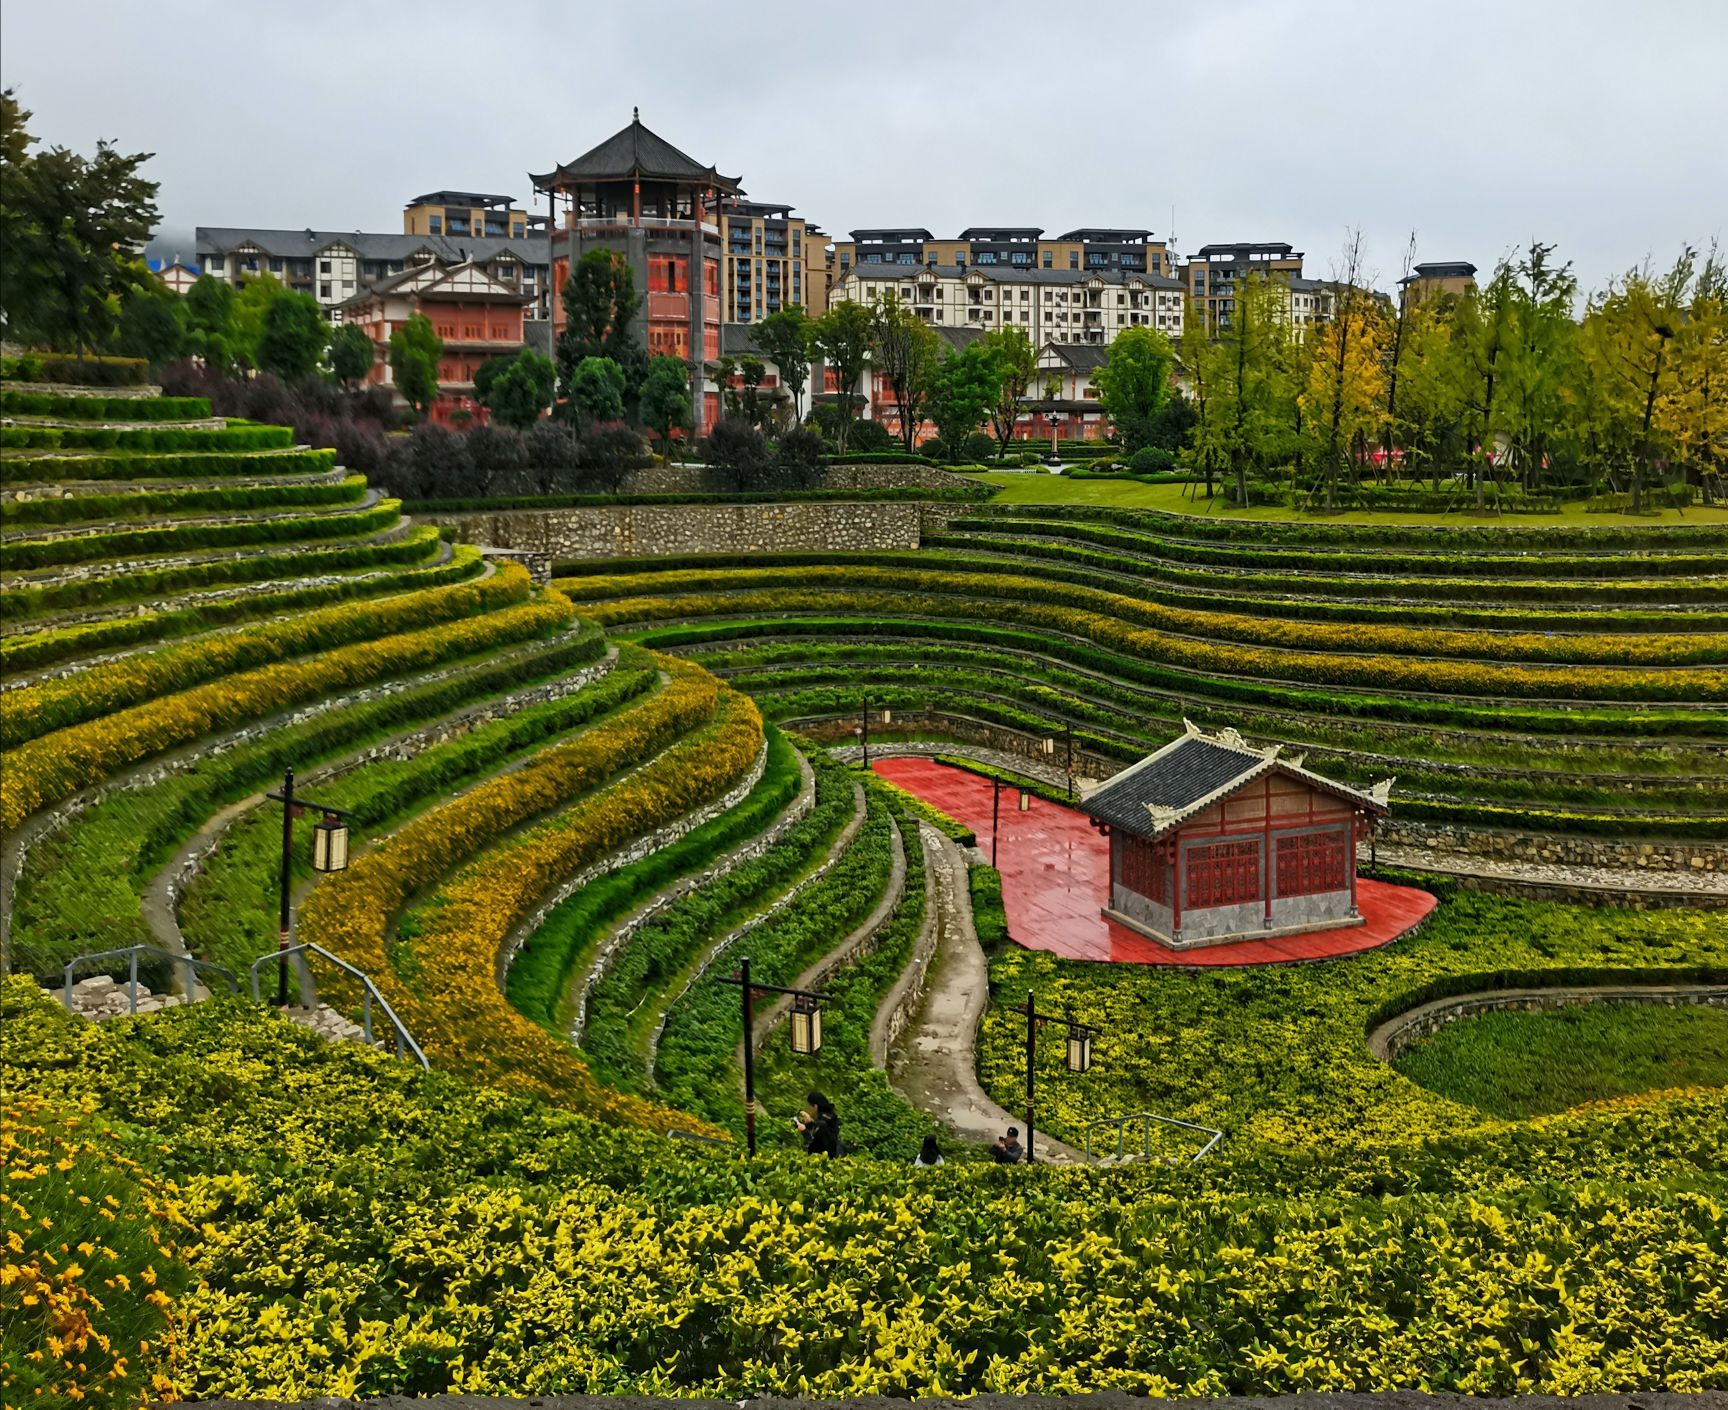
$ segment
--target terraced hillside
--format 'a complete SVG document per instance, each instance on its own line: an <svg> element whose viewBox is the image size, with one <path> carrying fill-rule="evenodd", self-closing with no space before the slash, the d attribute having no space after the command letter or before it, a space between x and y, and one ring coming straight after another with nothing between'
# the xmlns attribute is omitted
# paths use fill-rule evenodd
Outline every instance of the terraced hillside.
<svg viewBox="0 0 1728 1410"><path fill-rule="evenodd" d="M1535 531L1493 527L1431 530L1223 523L1148 513L927 510L924 546L918 553L577 562L560 565L558 585L606 629L701 662L756 698L771 720L848 729L863 705L893 708L906 729L979 738L992 728L1033 740L1070 725L1092 776L1104 776L1170 736L1184 717L1302 748L1317 767L1360 783L1395 773L1398 820L1427 829L1508 829L1665 845L1657 860L1684 870L1696 854L1714 869L1728 825L1728 540L1722 528Z"/></svg>
<svg viewBox="0 0 1728 1410"><path fill-rule="evenodd" d="M6 384L0 395L4 426L0 600L4 605L0 826L7 834L4 937L7 966L53 985L76 956L144 944L144 979L158 990L178 981L167 956L186 952L239 975L276 947L281 810L262 796L294 767L300 794L349 814L357 851L351 868L311 886L308 842L318 811L295 819L296 933L369 974L433 1063L528 1087L555 1101L652 1126L692 1123L653 1101L600 1090L566 1040L521 1017L501 992L507 963L549 896L716 819L771 823L758 782L770 754L756 707L701 669L633 647L616 648L521 566L448 544L283 428L220 421L202 401L162 398L143 386L99 393ZM774 735L775 783L797 756ZM341 1005L358 997L326 974L323 995Z"/></svg>

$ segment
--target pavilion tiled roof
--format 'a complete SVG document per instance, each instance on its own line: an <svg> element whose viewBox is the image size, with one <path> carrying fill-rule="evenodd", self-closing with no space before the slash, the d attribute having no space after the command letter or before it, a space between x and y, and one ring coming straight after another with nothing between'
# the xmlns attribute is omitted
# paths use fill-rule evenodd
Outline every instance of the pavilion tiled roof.
<svg viewBox="0 0 1728 1410"><path fill-rule="evenodd" d="M1185 720L1185 734L1104 783L1082 803L1082 810L1099 822L1148 839L1157 838L1248 783L1271 771L1279 771L1380 815L1386 814L1391 778L1364 792L1303 769L1301 755L1282 759L1279 745L1255 750L1236 731L1227 729L1210 736Z"/></svg>
<svg viewBox="0 0 1728 1410"><path fill-rule="evenodd" d="M548 173L530 176L537 190L555 184L637 178L698 184L733 193L739 190L740 178L723 177L711 166L699 162L641 124L639 114L634 111L631 123L588 151Z"/></svg>

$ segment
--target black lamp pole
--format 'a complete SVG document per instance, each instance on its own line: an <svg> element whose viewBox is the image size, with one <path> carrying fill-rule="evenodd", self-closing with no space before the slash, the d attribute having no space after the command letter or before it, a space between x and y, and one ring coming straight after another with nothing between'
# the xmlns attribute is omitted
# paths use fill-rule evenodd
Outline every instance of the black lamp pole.
<svg viewBox="0 0 1728 1410"><path fill-rule="evenodd" d="M750 978L750 961L748 956L741 958L738 975L717 978L714 982L739 988L741 994L743 1042L743 1070L745 1089L745 1121L747 1154L752 1157L756 1154L756 1106L754 1088L754 1042L752 1004L756 997L771 993L812 1000L825 1000L830 996L826 993L752 982Z"/></svg>
<svg viewBox="0 0 1728 1410"><path fill-rule="evenodd" d="M997 865L1000 809L1000 800L1002 788L1002 780L998 777L992 777L993 793L992 834L991 864L994 869Z"/></svg>
<svg viewBox="0 0 1728 1410"><path fill-rule="evenodd" d="M1075 756L1072 726L1065 723L1063 727L1067 762L1066 766L1067 798L1071 802L1074 797L1075 765Z"/></svg>
<svg viewBox="0 0 1728 1410"><path fill-rule="evenodd" d="M861 710L861 725L860 729L863 753L863 766L867 771L870 765L869 754L869 700L865 698Z"/></svg>
<svg viewBox="0 0 1728 1410"><path fill-rule="evenodd" d="M279 881L279 951L277 1005L285 1008L288 1002L288 967L286 953L290 946L291 934L293 820L308 808L324 813L329 817L352 818L350 811L320 804L295 794L293 769L290 765L285 770L281 790L265 795L268 800L283 804L283 818Z"/></svg>
<svg viewBox="0 0 1728 1410"><path fill-rule="evenodd" d="M1034 1114L1035 1110L1034 1091L1036 1039L1038 1020L1035 1009L1035 1000L1033 992L1028 990L1025 1008L1027 1021L1025 1045L1026 1133L1026 1164L1034 1163Z"/></svg>

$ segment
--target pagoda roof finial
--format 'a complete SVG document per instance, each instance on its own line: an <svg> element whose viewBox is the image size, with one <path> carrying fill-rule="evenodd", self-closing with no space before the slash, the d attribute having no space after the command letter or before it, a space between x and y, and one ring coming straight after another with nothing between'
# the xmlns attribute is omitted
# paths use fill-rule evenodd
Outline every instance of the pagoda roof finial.
<svg viewBox="0 0 1728 1410"><path fill-rule="evenodd" d="M639 122L640 118L639 113L639 106L633 105L633 122Z"/></svg>

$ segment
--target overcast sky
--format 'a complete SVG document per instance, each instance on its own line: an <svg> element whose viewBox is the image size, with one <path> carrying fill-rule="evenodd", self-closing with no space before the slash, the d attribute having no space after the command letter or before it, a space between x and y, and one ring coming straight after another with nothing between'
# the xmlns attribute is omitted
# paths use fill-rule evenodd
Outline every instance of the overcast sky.
<svg viewBox="0 0 1728 1410"><path fill-rule="evenodd" d="M857 226L914 224L948 236L968 225L1147 226L1188 254L1209 241L1284 240L1307 252L1310 275L1331 271L1349 226L1360 225L1381 288L1395 283L1412 229L1421 259L1468 259L1485 267L1532 236L1555 242L1588 288L1632 265L1728 234L1728 0L1305 0L1213 0L1185 5L1075 0L757 5L672 0L379 3L375 0L137 4L12 0L0 5L0 82L17 88L40 140L86 150L103 137L153 153L165 231L188 236L196 224L397 231L407 198L440 187L531 196L526 174L574 157L628 122L633 104L660 136L743 182L751 197L790 203L833 235Z"/></svg>

